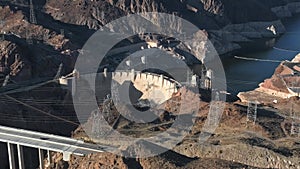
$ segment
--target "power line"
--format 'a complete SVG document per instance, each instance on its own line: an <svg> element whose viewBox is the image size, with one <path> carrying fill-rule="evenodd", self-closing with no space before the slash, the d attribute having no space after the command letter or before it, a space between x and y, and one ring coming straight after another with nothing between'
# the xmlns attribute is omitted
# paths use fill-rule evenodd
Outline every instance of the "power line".
<svg viewBox="0 0 300 169"><path fill-rule="evenodd" d="M288 52L299 53L300 51L299 51L288 49L281 48L275 47L272 48L276 50Z"/></svg>
<svg viewBox="0 0 300 169"><path fill-rule="evenodd" d="M253 61L269 62L281 63L283 61L278 60L274 60L264 59L252 58L246 57L234 56L234 58L239 59Z"/></svg>
<svg viewBox="0 0 300 169"><path fill-rule="evenodd" d="M4 120L5 118L5 121L9 120L13 120L26 121L44 122L65 122L61 120L53 120L49 119L49 116L27 116L15 115L11 115L13 114L12 112L9 114L5 114L1 113L1 116ZM73 120L77 120L77 116L71 117L71 116L67 119ZM67 118L65 115L64 118Z"/></svg>
<svg viewBox="0 0 300 169"><path fill-rule="evenodd" d="M213 31L208 31L208 33L219 33L234 34L238 34L236 33L241 34L245 33L248 34L250 33L257 34L257 32L244 31L234 32L230 31L218 30L211 30ZM288 31L286 32L282 33L284 34L300 34L300 32L298 31Z"/></svg>
<svg viewBox="0 0 300 169"><path fill-rule="evenodd" d="M16 99L7 95L3 95L9 99L14 101L27 107L34 110L47 115L51 117L55 118L59 120L61 120L74 125L79 126L81 125L79 124L74 122L60 117L44 111L34 107L30 105Z"/></svg>
<svg viewBox="0 0 300 169"><path fill-rule="evenodd" d="M49 120L50 122L49 117L50 116L40 115L35 115L27 114L23 116L15 114L11 112L7 113L0 113L1 117L14 118L18 118L22 117L20 118L31 119L38 118L40 120ZM77 120L77 116L75 115L73 116L59 116L66 119L68 119Z"/></svg>
<svg viewBox="0 0 300 169"><path fill-rule="evenodd" d="M73 103L61 103L61 101L53 100L44 100L28 99L20 99L18 100L24 102L28 102L35 103L41 105L57 105L55 106L62 105L73 105ZM76 104L78 103L78 105L90 105L90 102L86 101L87 102L83 101L78 102ZM10 100L10 101L6 99L2 98L2 100L0 97L0 101L7 103L14 103L14 101ZM102 100L98 100L99 103Z"/></svg>

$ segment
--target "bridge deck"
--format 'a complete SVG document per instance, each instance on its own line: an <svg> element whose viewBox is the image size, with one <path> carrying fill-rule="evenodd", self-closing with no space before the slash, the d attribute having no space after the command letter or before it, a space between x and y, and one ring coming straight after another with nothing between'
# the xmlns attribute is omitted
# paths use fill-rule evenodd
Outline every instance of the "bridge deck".
<svg viewBox="0 0 300 169"><path fill-rule="evenodd" d="M98 146L100 145L86 143L80 140L49 134L31 131L22 129L18 129L2 126L0 126L0 141L2 142L6 142L14 144L17 144L29 147L42 149L59 152L66 152L71 154L80 155L84 155L93 153L106 152L104 151L110 149L113 147L102 146Z"/></svg>

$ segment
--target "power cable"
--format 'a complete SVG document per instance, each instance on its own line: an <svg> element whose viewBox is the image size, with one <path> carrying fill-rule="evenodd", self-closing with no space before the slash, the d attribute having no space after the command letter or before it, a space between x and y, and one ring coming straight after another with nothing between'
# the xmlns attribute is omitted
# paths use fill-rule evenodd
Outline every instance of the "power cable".
<svg viewBox="0 0 300 169"><path fill-rule="evenodd" d="M14 101L27 107L34 110L47 115L51 117L55 118L59 120L61 120L74 125L79 126L81 125L79 124L74 122L60 117L44 111L34 107L30 105L16 99L7 95L3 95L9 99Z"/></svg>

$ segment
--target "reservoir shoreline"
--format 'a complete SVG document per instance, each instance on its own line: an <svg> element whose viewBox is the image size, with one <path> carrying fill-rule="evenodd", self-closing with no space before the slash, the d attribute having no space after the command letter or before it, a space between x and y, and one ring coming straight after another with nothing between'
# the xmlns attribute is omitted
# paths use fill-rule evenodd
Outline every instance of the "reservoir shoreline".
<svg viewBox="0 0 300 169"><path fill-rule="evenodd" d="M253 61L243 60L234 58L234 56L238 56L261 59L270 60L291 60L300 52L296 52L300 49L300 44L296 42L300 40L300 21L300 13L291 18L286 18L282 20L286 29L286 33L277 38L267 38L255 39L251 42L241 44L242 48L228 53L221 56L225 72L226 73L228 90L234 97L240 92L244 92L253 90L258 87L258 85L266 79L272 76L275 70L279 63ZM284 49L288 50L280 50L277 48Z"/></svg>

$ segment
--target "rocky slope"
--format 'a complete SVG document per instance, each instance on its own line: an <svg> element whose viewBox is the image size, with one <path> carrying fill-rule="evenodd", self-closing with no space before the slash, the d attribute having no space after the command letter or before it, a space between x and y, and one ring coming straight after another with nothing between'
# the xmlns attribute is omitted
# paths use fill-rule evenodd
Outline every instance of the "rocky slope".
<svg viewBox="0 0 300 169"><path fill-rule="evenodd" d="M150 169L154 168L173 169L206 168L277 168L296 169L300 167L299 158L299 141L296 136L289 135L291 121L278 114L274 111L270 111L259 109L257 121L254 125L252 122L247 122L246 106L240 103L234 104L227 104L219 126L213 136L207 140L204 144L199 142L198 138L207 116L209 105L205 102L201 102L202 109L197 113L197 119L193 128L189 135L179 144L173 149L166 152L155 157L136 159L125 158L109 153L104 153L94 154L83 157L73 156L70 162L63 162L61 153L53 155L53 162L50 167L63 167L83 169L84 168L112 168L129 169L133 168L138 169ZM78 128L74 133L74 138L89 139L82 129ZM148 133L153 131L146 129L138 134L145 137ZM164 127L154 130L157 132L162 132ZM140 131L141 127L135 127ZM166 117L164 120L169 121Z"/></svg>
<svg viewBox="0 0 300 169"><path fill-rule="evenodd" d="M261 102L261 103L270 102L271 99L276 100L281 100L288 99L292 97L299 97L299 94L300 78L299 74L300 70L300 54L299 54L295 56L295 58L291 61L283 61L283 62L279 64L271 78L267 79L259 85L259 87L253 91L243 92L239 93L238 95L243 102L246 102L252 99L252 100L256 97L255 99ZM270 99L265 99L267 97Z"/></svg>
<svg viewBox="0 0 300 169"><path fill-rule="evenodd" d="M96 30L105 24L115 19L128 14L142 12L157 12L173 13L190 21L201 29L204 29L209 32L210 39L214 44L219 53L223 54L241 47L237 43L248 41L254 38L271 37L277 37L286 30L278 19L284 16L279 16L278 11L289 13L287 16L300 12L294 7L299 3L297 0L283 0L269 1L249 0L241 2L233 2L229 0L204 0L200 1L184 0L176 0L171 3L166 0L162 1L154 0L122 0L116 1L108 0L98 1L76 0L72 1L62 0L34 1L32 2L35 6L38 24L59 32L59 27L65 29L65 25L70 28L73 26L67 24L87 26L90 29ZM28 2L25 0L15 0L11 1L0 1L4 5L9 5L17 10L18 8L24 11L26 18L29 18L28 7ZM89 30L84 33L82 31L79 36L84 37L80 40L77 35L76 40L81 41L81 45L91 33ZM62 23L55 22L55 26L50 26L53 20L49 22L49 16ZM76 32L65 30L69 37L74 36ZM272 27L272 30L268 29ZM36 38L42 38L37 36Z"/></svg>
<svg viewBox="0 0 300 169"><path fill-rule="evenodd" d="M158 12L175 13L191 21L202 29L217 29L231 23L236 24L259 21L272 21L277 20L276 14L271 11L271 8L287 4L287 2L279 0L277 1L267 1L249 0L241 2L233 2L229 0L204 0L200 1L184 0L176 0L171 3L166 0L162 1L154 0L128 0L112 1L108 0L102 1L91 1L77 0L71 2L67 1L49 0L44 6L47 13L51 14L56 19L64 22L82 25L86 25L92 28L96 29L101 25L105 24L106 22L126 14L142 12ZM104 12L104 16L105 17L100 13Z"/></svg>
<svg viewBox="0 0 300 169"><path fill-rule="evenodd" d="M61 6L57 1L53 0L47 2L45 6L45 11L53 16L54 18L63 22L88 26L90 28L97 29L106 23L114 19L127 14L141 12L151 12L155 11L169 13L174 13L190 21L199 27L199 28L207 30L211 35L210 39L214 44L218 52L221 54L240 48L237 42L244 42L254 38L271 37L277 37L286 30L279 20L278 22L279 17L276 10L280 9L282 14L285 11L291 14L285 16L290 16L295 13L300 12L294 8L290 9L289 7L282 9L278 6L282 6L290 4L290 1L285 1L281 0L275 1L269 1L249 0L241 2L234 2L227 0L203 0L198 2L189 0L176 0L171 3L167 1L144 0L140 1L129 0L115 1L80 1L64 2L65 5ZM273 27L273 31L268 30L269 27ZM298 4L298 2L293 4Z"/></svg>
<svg viewBox="0 0 300 169"><path fill-rule="evenodd" d="M291 14L299 12L294 6L299 3L295 0L255 1L232 2L228 0L203 0L198 2L189 0L176 0L171 3L168 1L144 0L96 1L76 0L72 1L62 0L55 0L41 1L33 0L35 14L37 18L37 24L33 24L29 22L29 10L28 1L24 0L5 1L0 1L1 22L0 26L2 35L1 36L5 38L7 43L11 43L22 49L22 53L18 55L18 61L22 60L22 65L26 78L46 75L48 76L55 75L53 67L57 68L59 64L48 64L49 69L43 69L44 64L34 64L34 62L60 62L64 60L68 66L66 72L70 71L78 51L92 33L103 25L119 17L132 13L154 11L169 13L174 13L190 21L202 29L204 29L208 32L209 40L212 41L219 54L223 54L236 49L240 49L239 42L247 42L257 38L269 38L276 37L285 31L284 27L274 12L275 9L285 10ZM12 65L14 59L16 54L9 54L9 62L5 63L5 57L2 57L1 66L8 67L16 65L20 67L21 65L16 62ZM34 45L29 45L27 40L29 36L34 41ZM5 56L8 51L3 51L1 56ZM292 9L291 4L294 5Z"/></svg>

